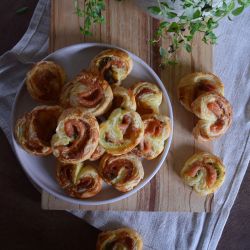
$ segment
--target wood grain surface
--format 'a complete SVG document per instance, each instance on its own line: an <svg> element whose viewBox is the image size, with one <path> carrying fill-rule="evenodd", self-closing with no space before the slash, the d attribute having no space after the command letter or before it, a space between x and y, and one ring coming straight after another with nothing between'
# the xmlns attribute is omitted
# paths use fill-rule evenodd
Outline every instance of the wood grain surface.
<svg viewBox="0 0 250 250"><path fill-rule="evenodd" d="M79 33L79 25L82 21L74 13L72 1L66 0L52 0L51 22L50 50L53 51L69 45L81 42L101 42L116 45L128 50L145 60L156 72L160 77L165 85L172 102L174 117L174 133L172 145L166 160L160 170L152 180L145 187L135 194L119 202L100 206L79 206L62 201L43 191L42 200L42 209L49 209L113 210L150 211L176 211L199 212L210 212L212 208L213 195L205 197L200 197L189 187L182 182L179 176L179 172L183 165L186 159L196 152L202 150L212 151L212 143L200 143L195 141L191 133L195 123L195 117L183 108L178 101L176 95L176 87L179 80L183 75L195 71L212 71L212 47L202 43L198 35L192 43L192 53L188 53L183 50L178 52L179 64L162 70L159 67L160 60L157 48L153 48L147 41L153 37L154 31L157 26L159 21L149 16L136 7L133 2L128 0L120 2L113 0L106 1L107 5L105 12L106 22L102 25L97 25L93 27L93 36L89 37L85 37ZM163 45L167 45L168 41L164 41Z"/></svg>

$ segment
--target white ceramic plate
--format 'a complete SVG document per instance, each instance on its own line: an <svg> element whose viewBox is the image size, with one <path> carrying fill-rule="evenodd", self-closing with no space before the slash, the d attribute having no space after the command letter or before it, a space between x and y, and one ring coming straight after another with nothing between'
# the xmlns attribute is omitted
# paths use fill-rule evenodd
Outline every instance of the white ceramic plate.
<svg viewBox="0 0 250 250"><path fill-rule="evenodd" d="M172 132L170 138L166 142L164 152L158 157L151 161L143 160L144 172L145 170L144 178L139 184L138 186L128 193L122 193L116 190L111 186L104 184L101 192L92 198L80 200L69 197L57 183L55 176L55 164L56 160L53 156L41 157L34 156L27 153L16 143L13 132L12 137L15 152L26 174L30 177L32 181L44 190L61 199L73 203L83 205L98 205L110 203L121 200L135 193L139 190L151 180L160 168L164 161L168 153L172 139ZM44 59L54 61L62 66L66 71L69 80L70 80L83 69L87 69L90 62L93 57L106 48L116 47L115 46L93 43L84 43L82 44L74 45L55 51ZM173 131L173 116L172 109L169 97L163 84L154 71L143 61L135 55L128 52L133 59L134 65L132 72L122 84L127 87L140 80L156 83L161 89L163 93L163 101L161 105L161 113L169 116L171 120L172 131ZM39 104L32 100L26 89L24 81L16 96L12 112L12 131L14 131L15 121L26 112L29 111Z"/></svg>

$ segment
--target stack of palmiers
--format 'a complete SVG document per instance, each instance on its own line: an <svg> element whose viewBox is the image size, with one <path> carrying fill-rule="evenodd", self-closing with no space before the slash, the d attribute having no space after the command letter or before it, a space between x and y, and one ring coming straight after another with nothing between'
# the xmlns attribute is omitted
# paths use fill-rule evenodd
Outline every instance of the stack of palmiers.
<svg viewBox="0 0 250 250"><path fill-rule="evenodd" d="M57 160L56 175L59 185L71 196L80 199L92 197L102 190L102 180L121 192L128 192L138 185L145 175L142 163L142 158L149 160L154 159L162 153L164 145L170 134L170 121L168 117L160 114L159 110L162 100L162 92L156 85L148 82L137 82L129 89L122 86L122 82L132 70L133 63L130 57L126 52L116 49L109 49L98 54L91 62L89 68L80 72L73 80L66 82L66 75L62 67L53 62L43 61L36 64L27 75L26 83L28 91L33 98L43 105L35 108L18 119L15 130L16 139L23 149L32 154L42 156L53 154Z"/></svg>
<svg viewBox="0 0 250 250"><path fill-rule="evenodd" d="M178 98L182 105L189 111L197 116L198 120L193 130L193 134L196 140L206 141L210 141L223 135L229 128L232 122L232 107L228 100L224 96L224 85L218 77L210 73L203 73L199 72L187 75L182 78L178 86ZM223 183L225 176L225 168L221 160L216 156L207 152L201 152L195 154L187 160L181 172L181 176L185 183L193 187L195 191L202 195L206 195L215 192Z"/></svg>

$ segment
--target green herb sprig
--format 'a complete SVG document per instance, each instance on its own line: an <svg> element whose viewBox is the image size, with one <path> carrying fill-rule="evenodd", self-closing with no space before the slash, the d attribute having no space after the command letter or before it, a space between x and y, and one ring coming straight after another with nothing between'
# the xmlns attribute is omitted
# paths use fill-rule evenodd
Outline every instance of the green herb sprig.
<svg viewBox="0 0 250 250"><path fill-rule="evenodd" d="M222 4L214 8L213 8L211 0L184 0L182 4L183 10L182 14L178 15L173 8L168 5L166 1L158 1L158 6L150 6L148 9L151 14L160 16L168 21L162 20L155 34L155 38L151 42L153 45L158 44L163 39L170 37L170 44L167 48L160 46L159 51L162 58L162 66L176 64L175 57L176 52L180 47L184 48L187 52L191 52L191 43L196 33L201 32L203 37L202 39L205 43L216 44L217 38L213 30L218 27L219 20L227 16L231 20L231 16L236 16L242 13L244 9L250 5L250 0L238 0L237 3L233 0L228 3L222 0Z"/></svg>
<svg viewBox="0 0 250 250"><path fill-rule="evenodd" d="M178 49L183 48L188 52L191 52L192 48L191 43L194 37L198 32L202 32L202 40L208 44L216 44L217 40L217 37L214 31L218 26L219 20L227 16L229 20L232 20L232 16L240 15L250 4L250 0L232 0L229 2L222 0L220 4L213 8L213 0L182 0L182 6L183 10L181 14L176 13L175 9L169 6L168 1L158 1L158 5L148 7L148 9L151 14L159 16L163 19L160 23L158 28L155 33L155 38L149 41L154 45L159 44L161 40L170 38L170 45L167 47L159 46L159 50L162 60L161 66L176 64L175 56ZM76 15L84 19L84 25L80 27L80 32L84 35L92 35L90 30L93 24L104 22L104 17L102 13L105 9L105 0L85 0L85 7L80 7L77 0L74 0L74 4ZM174 3L176 0L170 0Z"/></svg>
<svg viewBox="0 0 250 250"><path fill-rule="evenodd" d="M105 19L101 12L105 10L105 0L89 0L85 1L85 5L82 9L79 5L77 0L74 0L74 6L76 11L76 15L84 18L84 25L82 26L80 26L80 32L84 35L92 35L91 31L90 30L92 25L98 23L103 23Z"/></svg>

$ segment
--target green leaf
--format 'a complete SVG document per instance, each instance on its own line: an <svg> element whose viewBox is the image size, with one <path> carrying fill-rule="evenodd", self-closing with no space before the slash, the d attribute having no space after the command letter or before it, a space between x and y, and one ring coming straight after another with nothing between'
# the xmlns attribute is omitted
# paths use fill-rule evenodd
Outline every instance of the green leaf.
<svg viewBox="0 0 250 250"><path fill-rule="evenodd" d="M170 9L169 5L165 2L160 2L160 5L166 7L168 9Z"/></svg>
<svg viewBox="0 0 250 250"><path fill-rule="evenodd" d="M227 10L229 11L227 12L231 12L235 7L235 3L234 0L232 0L228 6Z"/></svg>
<svg viewBox="0 0 250 250"><path fill-rule="evenodd" d="M169 22L165 21L164 21L160 23L159 28L161 29L166 28L169 24Z"/></svg>
<svg viewBox="0 0 250 250"><path fill-rule="evenodd" d="M18 14L22 14L28 11L29 8L26 6L24 7L22 7L16 10L17 15Z"/></svg>
<svg viewBox="0 0 250 250"><path fill-rule="evenodd" d="M169 27L168 30L168 32L178 32L180 30L179 26L176 22L172 22Z"/></svg>
<svg viewBox="0 0 250 250"><path fill-rule="evenodd" d="M195 19L201 17L201 12L198 8L194 13L193 15L193 19Z"/></svg>
<svg viewBox="0 0 250 250"><path fill-rule="evenodd" d="M192 49L190 44L185 43L184 47L186 50L186 51L190 53Z"/></svg>
<svg viewBox="0 0 250 250"><path fill-rule="evenodd" d="M240 6L242 7L239 7L232 11L232 13L234 16L238 16L239 15L243 12L244 8L244 6Z"/></svg>
<svg viewBox="0 0 250 250"><path fill-rule="evenodd" d="M166 13L167 17L171 19L176 17L178 15L174 12L168 12Z"/></svg>
<svg viewBox="0 0 250 250"><path fill-rule="evenodd" d="M151 13L155 15L161 15L161 9L159 7L155 6L152 6L148 7L148 9L150 12Z"/></svg>

